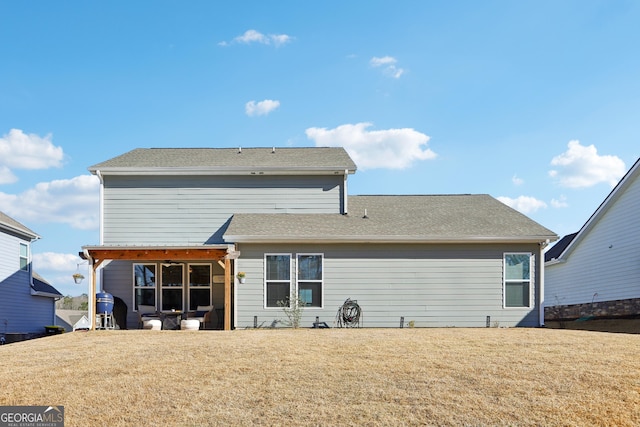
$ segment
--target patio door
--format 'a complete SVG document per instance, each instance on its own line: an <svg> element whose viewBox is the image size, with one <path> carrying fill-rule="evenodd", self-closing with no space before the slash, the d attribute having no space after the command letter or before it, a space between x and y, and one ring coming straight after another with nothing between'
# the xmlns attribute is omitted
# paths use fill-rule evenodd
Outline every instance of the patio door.
<svg viewBox="0 0 640 427"><path fill-rule="evenodd" d="M184 310L183 300L184 302L184 268L183 264L161 264L161 311Z"/></svg>

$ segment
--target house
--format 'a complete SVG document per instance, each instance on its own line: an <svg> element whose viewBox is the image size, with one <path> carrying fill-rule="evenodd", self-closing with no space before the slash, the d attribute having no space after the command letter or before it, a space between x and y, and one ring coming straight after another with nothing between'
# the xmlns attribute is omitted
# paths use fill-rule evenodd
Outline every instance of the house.
<svg viewBox="0 0 640 427"><path fill-rule="evenodd" d="M578 232L564 237L545 253L546 277L545 316L547 320L571 320L595 317L627 317L640 316L640 158L613 189Z"/></svg>
<svg viewBox="0 0 640 427"><path fill-rule="evenodd" d="M44 326L55 324L55 300L63 296L43 278L33 271L31 263L31 244L41 237L14 219L0 212L0 334L39 334L44 332Z"/></svg>
<svg viewBox="0 0 640 427"><path fill-rule="evenodd" d="M82 254L92 263L91 294L100 278L101 290L123 299L130 308L126 323L132 328L138 325L137 305L154 305L159 311L188 310L211 304L216 307L217 327L227 329L284 324L283 306L299 297L304 303L301 325L310 326L317 321L332 325L345 300L355 300L363 327L399 327L401 320L419 327L442 326L538 326L542 323L543 250L557 235L488 195L348 196L348 176L356 172L356 165L343 148L135 149L134 150L89 168L101 181L100 245L84 246ZM242 283L236 276L243 271Z"/></svg>

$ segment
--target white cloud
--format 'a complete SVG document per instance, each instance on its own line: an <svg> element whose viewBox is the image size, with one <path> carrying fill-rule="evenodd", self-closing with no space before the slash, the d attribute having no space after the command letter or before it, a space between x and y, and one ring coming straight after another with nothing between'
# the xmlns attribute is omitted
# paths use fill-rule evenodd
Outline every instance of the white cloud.
<svg viewBox="0 0 640 427"><path fill-rule="evenodd" d="M61 167L64 154L62 148L54 146L51 141L52 137L49 133L44 138L34 134L25 134L21 129L11 129L9 133L0 138L0 182L15 182L15 176L11 174L10 169L26 169L30 170L39 169L44 169L52 167Z"/></svg>
<svg viewBox="0 0 640 427"><path fill-rule="evenodd" d="M524 180L518 177L516 176L518 175L514 175L512 178L512 183L517 186L519 186L523 184L524 182Z"/></svg>
<svg viewBox="0 0 640 427"><path fill-rule="evenodd" d="M285 44L290 42L293 38L285 34L281 34L277 35L269 35L270 38L273 43L276 47L278 47Z"/></svg>
<svg viewBox="0 0 640 427"><path fill-rule="evenodd" d="M520 196L515 199L507 197L501 196L496 198L503 203L515 209L524 214L532 213L542 208L547 208L547 204L544 202L533 197L527 196Z"/></svg>
<svg viewBox="0 0 640 427"><path fill-rule="evenodd" d="M566 196L562 195L557 199L552 199L551 202L552 207L557 208L567 208L569 205Z"/></svg>
<svg viewBox="0 0 640 427"><path fill-rule="evenodd" d="M41 223L48 222L69 224L73 228L87 230L97 228L99 219L99 181L97 177L90 175L82 175L70 179L39 183L34 187L18 195L13 195L0 192L0 210L24 223Z"/></svg>
<svg viewBox="0 0 640 427"><path fill-rule="evenodd" d="M550 165L557 167L549 171L549 175L558 181L561 186L572 188L583 188L590 187L602 182L607 182L611 187L615 186L625 173L626 169L624 162L616 156L607 155L603 156L598 155L595 145L586 146L582 146L578 140L573 140L568 143L568 147L567 151L553 158Z"/></svg>
<svg viewBox="0 0 640 427"><path fill-rule="evenodd" d="M393 57L389 56L385 56L383 57L373 57L370 61L370 65L375 68L382 68L384 74L391 77L396 79L400 77L404 74L404 69L396 67L397 60Z"/></svg>
<svg viewBox="0 0 640 427"><path fill-rule="evenodd" d="M398 62L397 61L394 57L388 56L384 56L386 57L373 57L370 61L371 66L376 67L378 67L386 65L393 65Z"/></svg>
<svg viewBox="0 0 640 427"><path fill-rule="evenodd" d="M254 116L266 115L278 108L280 106L280 102L276 100L271 100L267 99L259 102L253 101L255 100L250 101L245 104L245 111L247 115L251 117Z"/></svg>
<svg viewBox="0 0 640 427"><path fill-rule="evenodd" d="M359 123L355 124L345 124L333 129L319 128L307 128L306 133L308 138L314 140L316 146L343 147L349 154L361 170L378 168L401 169L409 167L417 160L426 160L435 158L437 154L426 147L430 137L411 128L393 129L374 131L366 130L373 124L369 123Z"/></svg>
<svg viewBox="0 0 640 427"><path fill-rule="evenodd" d="M0 165L0 184L7 184L16 182L18 179L12 172L8 167Z"/></svg>
<svg viewBox="0 0 640 427"><path fill-rule="evenodd" d="M221 46L227 46L233 43L250 44L255 43L267 45L272 45L279 47L292 41L294 37L284 34L270 34L266 35L250 28L243 34L234 38L231 43L224 41L217 44Z"/></svg>
<svg viewBox="0 0 640 427"><path fill-rule="evenodd" d="M40 271L48 270L49 271L65 271L74 272L79 268L78 264L82 262L78 255L62 253L48 252L42 253L33 253L33 265L35 270Z"/></svg>

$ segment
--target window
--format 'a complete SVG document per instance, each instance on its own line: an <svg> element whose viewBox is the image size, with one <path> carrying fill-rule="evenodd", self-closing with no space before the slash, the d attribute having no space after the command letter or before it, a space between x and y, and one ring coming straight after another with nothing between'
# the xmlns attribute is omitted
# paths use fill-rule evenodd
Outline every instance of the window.
<svg viewBox="0 0 640 427"><path fill-rule="evenodd" d="M298 295L301 301L304 301L304 305L308 307L322 307L323 256L319 254L299 254L297 257L297 267L298 275L297 279L298 291Z"/></svg>
<svg viewBox="0 0 640 427"><path fill-rule="evenodd" d="M161 307L161 311L182 310L183 308L183 264L162 264L161 268L162 274Z"/></svg>
<svg viewBox="0 0 640 427"><path fill-rule="evenodd" d="M287 254L275 254L271 255L265 255L265 291L266 307L280 307L277 302L282 301L288 306L288 302L291 294L291 255Z"/></svg>
<svg viewBox="0 0 640 427"><path fill-rule="evenodd" d="M29 248L28 244L20 243L20 270L27 271L29 270Z"/></svg>
<svg viewBox="0 0 640 427"><path fill-rule="evenodd" d="M193 311L197 309L197 306L207 306L211 305L211 265L207 264L191 264L189 267L189 309Z"/></svg>
<svg viewBox="0 0 640 427"><path fill-rule="evenodd" d="M134 295L135 309L137 310L138 305L147 305L156 306L156 264L134 264Z"/></svg>
<svg viewBox="0 0 640 427"><path fill-rule="evenodd" d="M505 253L504 258L504 307L531 307L531 292L532 288L531 275L532 253Z"/></svg>

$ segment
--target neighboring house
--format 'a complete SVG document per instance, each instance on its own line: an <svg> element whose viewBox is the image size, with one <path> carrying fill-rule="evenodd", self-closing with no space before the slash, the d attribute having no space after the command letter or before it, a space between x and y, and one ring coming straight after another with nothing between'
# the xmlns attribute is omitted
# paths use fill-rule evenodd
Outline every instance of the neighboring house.
<svg viewBox="0 0 640 427"><path fill-rule="evenodd" d="M81 322L83 318L87 320L87 311L77 310L58 309L56 311L57 320L56 324L63 327L68 332L75 331L77 322Z"/></svg>
<svg viewBox="0 0 640 427"><path fill-rule="evenodd" d="M32 334L44 333L44 326L55 324L55 300L63 296L45 280L32 270L31 261L31 244L40 238L37 234L17 221L0 212L0 334L9 333Z"/></svg>
<svg viewBox="0 0 640 427"><path fill-rule="evenodd" d="M640 158L615 187L579 231L564 237L545 254L546 267L545 316L547 320L568 320L580 318L634 316L640 315Z"/></svg>
<svg viewBox="0 0 640 427"><path fill-rule="evenodd" d="M343 148L137 149L89 168L101 181L101 218L100 245L83 247L83 256L92 261L91 294L99 276L102 290L121 298L130 307L127 324L132 328L138 325L137 305L155 305L159 311L192 310L212 303L217 309L218 326L226 329L281 324L285 317L280 303L297 295L306 302L301 325L309 328L317 318L331 326L341 305L348 299L358 301L364 327L399 327L401 319L418 327L441 326L538 326L542 323L543 250L557 235L488 195L347 196L347 179L357 168ZM244 271L243 284L236 276Z"/></svg>

